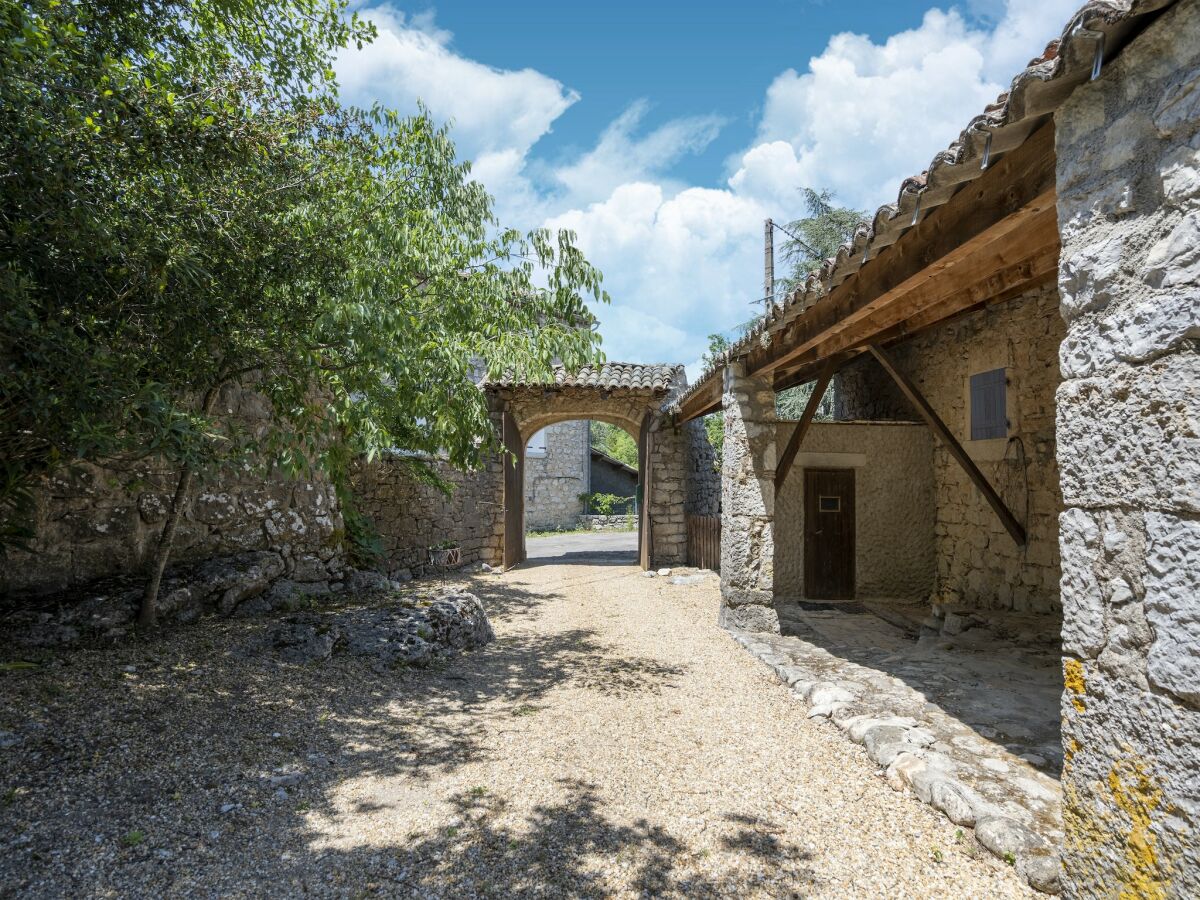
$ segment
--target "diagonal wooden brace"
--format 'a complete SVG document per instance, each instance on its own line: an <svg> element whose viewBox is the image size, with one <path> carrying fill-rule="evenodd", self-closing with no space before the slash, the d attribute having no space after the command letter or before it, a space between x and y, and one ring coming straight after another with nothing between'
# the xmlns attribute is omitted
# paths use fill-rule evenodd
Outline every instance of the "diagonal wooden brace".
<svg viewBox="0 0 1200 900"><path fill-rule="evenodd" d="M874 344L869 344L868 350L917 410L930 428L964 470L995 512L1010 535L1019 547L1026 544L1026 532L976 465L924 397L905 375L898 370L883 350Z"/></svg>
<svg viewBox="0 0 1200 900"><path fill-rule="evenodd" d="M832 378L841 363L837 357L831 357L826 362L820 373L802 416L777 464L775 475L775 489L777 494L781 489L793 464L805 435L815 417L819 405Z"/></svg>

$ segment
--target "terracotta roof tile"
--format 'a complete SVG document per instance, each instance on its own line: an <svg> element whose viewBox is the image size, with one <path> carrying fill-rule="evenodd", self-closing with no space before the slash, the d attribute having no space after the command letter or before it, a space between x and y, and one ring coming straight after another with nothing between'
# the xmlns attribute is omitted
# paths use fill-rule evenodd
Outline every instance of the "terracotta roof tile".
<svg viewBox="0 0 1200 900"><path fill-rule="evenodd" d="M682 376L683 367L678 365L656 364L640 364L612 362L594 366L585 366L572 373L560 366L555 367L553 381L531 380L512 376L482 383L484 388L535 388L555 387L572 388L625 389L667 393Z"/></svg>

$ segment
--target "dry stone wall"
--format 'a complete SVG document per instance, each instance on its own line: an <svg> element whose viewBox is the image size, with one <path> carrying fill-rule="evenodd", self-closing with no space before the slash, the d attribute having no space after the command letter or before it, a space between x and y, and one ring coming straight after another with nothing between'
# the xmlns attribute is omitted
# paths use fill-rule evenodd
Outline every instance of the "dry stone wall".
<svg viewBox="0 0 1200 900"><path fill-rule="evenodd" d="M174 491L176 474L160 464L147 463L116 470L81 463L47 478L37 493L36 534L31 553L12 551L0 560L0 596L15 598L49 594L80 587L98 579L144 571L154 551ZM308 581L319 582L337 576L341 551L344 525L332 486L323 480L295 480L253 469L222 473L195 486L173 542L173 565L256 552L278 554L280 571L298 572ZM270 407L259 394L231 386L222 392L217 407L252 431L270 416Z"/></svg>
<svg viewBox="0 0 1200 900"><path fill-rule="evenodd" d="M590 452L588 422L584 420L573 420L554 424L545 429L545 455L526 453L524 470L525 480L525 522L527 530L542 530L572 528L585 509L579 495L589 491Z"/></svg>
<svg viewBox="0 0 1200 900"><path fill-rule="evenodd" d="M932 437L924 423L814 422L805 437L802 449L775 500L775 596L793 598L804 597L804 467L853 469L855 474L856 574L856 597L860 599L922 600L928 597L934 581L934 521L932 453ZM797 423L781 422L777 427L777 446L786 446Z"/></svg>
<svg viewBox="0 0 1200 900"><path fill-rule="evenodd" d="M411 461L399 455L387 455L373 462L360 464L353 470L351 482L356 509L368 518L381 543L382 555L381 566L391 577L403 579L436 571L430 559L429 549L446 542L459 546L462 565L480 562L500 566L503 543L503 472L499 455L479 471L463 472L440 461L433 461L439 476L453 487L448 496L438 488L414 477Z"/></svg>
<svg viewBox="0 0 1200 900"><path fill-rule="evenodd" d="M898 367L910 377L1026 528L1028 539L1025 547L1017 546L965 472L938 441L933 444L936 579L933 598L946 606L999 609L1047 614L1046 629L1057 632L1060 609L1059 590L1058 516L1062 509L1055 436L1055 390L1059 384L1058 349L1065 333L1054 285L1048 285L920 334L890 351ZM915 413L875 361L862 361L849 370L840 388L840 416L914 419ZM969 375L1002 367L1007 371L1009 434L1007 440L969 441Z"/></svg>
<svg viewBox="0 0 1200 900"><path fill-rule="evenodd" d="M1064 893L1073 896L1200 897L1200 485L1200 6L1194 0L1175 5L1107 66L1099 79L1076 90L1056 115L1058 208L1062 245L1059 280L1067 332L1060 356L1064 380L1058 391L1058 439L1065 511L1061 520L1064 673Z"/></svg>
<svg viewBox="0 0 1200 900"><path fill-rule="evenodd" d="M721 473L715 450L708 439L703 419L696 419L682 425L687 446L687 494L685 511L690 515L715 516L721 512Z"/></svg>

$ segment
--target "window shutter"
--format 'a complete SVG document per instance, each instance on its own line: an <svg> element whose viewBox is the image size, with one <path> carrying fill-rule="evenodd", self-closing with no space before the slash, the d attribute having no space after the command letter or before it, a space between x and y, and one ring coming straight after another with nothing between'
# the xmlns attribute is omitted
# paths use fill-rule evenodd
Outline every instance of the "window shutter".
<svg viewBox="0 0 1200 900"><path fill-rule="evenodd" d="M970 376L970 440L980 440L1006 438L1008 432L1006 412L1006 386L1005 369L1001 368Z"/></svg>

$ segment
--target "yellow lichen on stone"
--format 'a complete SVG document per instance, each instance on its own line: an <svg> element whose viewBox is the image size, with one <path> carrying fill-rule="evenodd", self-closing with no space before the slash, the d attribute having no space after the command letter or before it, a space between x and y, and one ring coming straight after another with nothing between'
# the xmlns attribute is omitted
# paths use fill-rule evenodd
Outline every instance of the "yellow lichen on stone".
<svg viewBox="0 0 1200 900"><path fill-rule="evenodd" d="M1066 689L1073 694L1071 701L1077 712L1083 713L1086 709L1086 705L1082 697L1086 692L1086 682L1083 663L1075 659L1068 658L1063 661L1064 682Z"/></svg>
<svg viewBox="0 0 1200 900"><path fill-rule="evenodd" d="M1158 857L1156 836L1151 829L1153 811L1162 803L1162 794L1140 761L1126 759L1114 764L1107 778L1108 787L1117 805L1130 819L1130 828L1125 843L1125 864L1121 871L1122 888L1119 895L1122 900L1166 898L1169 880Z"/></svg>

